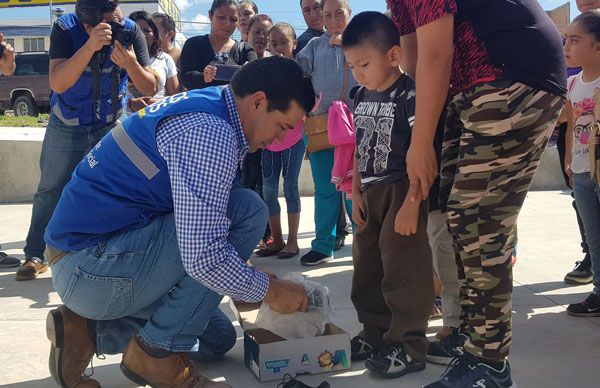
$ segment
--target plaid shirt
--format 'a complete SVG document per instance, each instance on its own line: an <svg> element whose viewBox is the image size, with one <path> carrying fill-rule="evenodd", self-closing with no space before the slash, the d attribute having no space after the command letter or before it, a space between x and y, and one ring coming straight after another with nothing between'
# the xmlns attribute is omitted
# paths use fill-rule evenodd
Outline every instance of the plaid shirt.
<svg viewBox="0 0 600 388"><path fill-rule="evenodd" d="M230 192L248 149L237 109L230 88L225 87L224 96L230 118L229 122L208 113L195 112L169 117L159 124L156 135L157 148L167 164L171 181L177 237L184 267L189 275L217 293L227 295L235 299L253 302L263 300L270 282L267 275L247 265L227 239L231 222L226 215Z"/></svg>

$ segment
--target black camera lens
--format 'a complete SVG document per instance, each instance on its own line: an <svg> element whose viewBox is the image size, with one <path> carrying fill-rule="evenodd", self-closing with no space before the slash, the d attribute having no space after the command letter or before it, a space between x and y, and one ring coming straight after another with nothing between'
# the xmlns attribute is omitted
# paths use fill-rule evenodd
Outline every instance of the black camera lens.
<svg viewBox="0 0 600 388"><path fill-rule="evenodd" d="M134 35L133 31L127 29L121 24L117 22L113 21L109 23L111 27L112 35L112 43L114 44L115 41L119 41L125 48L132 44L134 39Z"/></svg>

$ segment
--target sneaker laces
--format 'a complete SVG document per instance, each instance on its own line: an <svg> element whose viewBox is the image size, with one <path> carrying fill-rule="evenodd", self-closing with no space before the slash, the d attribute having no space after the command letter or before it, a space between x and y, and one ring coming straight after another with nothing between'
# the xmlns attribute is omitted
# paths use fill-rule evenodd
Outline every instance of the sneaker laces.
<svg viewBox="0 0 600 388"><path fill-rule="evenodd" d="M190 384L194 384L197 382L201 382L193 372L193 367L190 363L185 354L181 353L182 354L177 354L176 359L176 363L175 367L176 375L181 381L178 382L178 385L182 385L187 379ZM204 376L199 375L203 378Z"/></svg>
<svg viewBox="0 0 600 388"><path fill-rule="evenodd" d="M469 355L464 357L458 357L454 358L446 368L446 369L441 376L441 378L449 382L454 382L470 374L475 367L476 363L476 359L472 356Z"/></svg>
<svg viewBox="0 0 600 388"><path fill-rule="evenodd" d="M293 381L295 379L289 374L285 374L282 380L277 386L277 388L280 388L285 386L285 384L286 384Z"/></svg>

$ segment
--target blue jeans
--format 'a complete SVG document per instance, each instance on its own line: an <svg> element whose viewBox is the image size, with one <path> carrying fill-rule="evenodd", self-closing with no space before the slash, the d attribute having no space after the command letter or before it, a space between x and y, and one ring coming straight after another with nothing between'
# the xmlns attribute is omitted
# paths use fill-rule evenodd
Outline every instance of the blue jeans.
<svg viewBox="0 0 600 388"><path fill-rule="evenodd" d="M173 352L190 352L190 358L205 360L219 358L235 345L236 333L232 324L218 307L222 297L187 274L182 263L175 230L174 213L156 218L147 226L116 235L108 241L80 251L69 253L52 266L54 287L66 306L79 315L96 321L97 354L114 354L121 353L131 338L137 333L148 345ZM249 190L232 190L226 214L231 221L228 240L236 249L243 260L248 259L263 233L262 227L267 219L267 208L257 194Z"/></svg>
<svg viewBox="0 0 600 388"><path fill-rule="evenodd" d="M334 149L328 149L311 153L309 157L315 190L315 212L314 216L316 237L311 244L312 250L329 256L333 255L336 235L336 227L340 210L340 199L345 199L346 210L351 218L351 214L352 204L350 200L346 200L342 192L337 191L335 186L331 181L331 175L334 163Z"/></svg>
<svg viewBox="0 0 600 388"><path fill-rule="evenodd" d="M591 261L591 268L593 272L593 277L594 293L600 296L600 188L591 178L589 173L573 174L573 182L576 205L582 220L584 228Z"/></svg>
<svg viewBox="0 0 600 388"><path fill-rule="evenodd" d="M32 216L24 250L26 258L36 257L43 260L43 252L45 248L44 236L45 230L61 195L63 189L70 179L73 171L77 165L89 151L114 125L67 126L51 113L43 141L39 164L41 175L37 190L33 200Z"/></svg>
<svg viewBox="0 0 600 388"><path fill-rule="evenodd" d="M303 138L292 147L282 151L274 152L265 149L262 154L263 195L265 201L269 210L269 216L280 214L281 210L278 199L280 174L282 174L284 179L283 188L287 206L287 212L290 214L300 213L301 209L300 196L298 186L298 180L302 163L305 147Z"/></svg>

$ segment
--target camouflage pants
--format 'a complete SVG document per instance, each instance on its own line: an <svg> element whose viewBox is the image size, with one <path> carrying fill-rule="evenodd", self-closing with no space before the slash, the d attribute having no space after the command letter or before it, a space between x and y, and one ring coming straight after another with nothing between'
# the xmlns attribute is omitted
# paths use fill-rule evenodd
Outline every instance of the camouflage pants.
<svg viewBox="0 0 600 388"><path fill-rule="evenodd" d="M511 340L512 276L511 254L515 244L517 218L544 149L564 102L563 98L516 82L497 81L477 85L455 96L448 106L442 156L440 203L442 210L448 212L449 228L455 247L460 282L463 329L469 337L466 350L480 358L496 361L504 359L508 354Z"/></svg>

